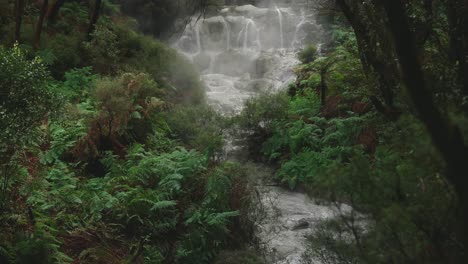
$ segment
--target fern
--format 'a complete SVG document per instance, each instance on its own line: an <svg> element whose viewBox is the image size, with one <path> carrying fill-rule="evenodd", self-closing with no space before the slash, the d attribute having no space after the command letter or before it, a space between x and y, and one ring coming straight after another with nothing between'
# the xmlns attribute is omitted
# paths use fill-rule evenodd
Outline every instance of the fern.
<svg viewBox="0 0 468 264"><path fill-rule="evenodd" d="M40 159L41 163L46 164L52 164L58 160L63 154L75 145L77 141L86 136L87 132L87 128L83 120L78 120L80 121L68 124L51 123L50 128L50 135L52 139L50 143L51 145L49 150L41 154Z"/></svg>

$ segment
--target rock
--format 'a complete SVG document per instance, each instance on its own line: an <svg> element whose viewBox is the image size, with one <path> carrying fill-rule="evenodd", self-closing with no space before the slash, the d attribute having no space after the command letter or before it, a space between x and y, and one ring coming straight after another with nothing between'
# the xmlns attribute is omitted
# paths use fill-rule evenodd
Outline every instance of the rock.
<svg viewBox="0 0 468 264"><path fill-rule="evenodd" d="M266 53L262 53L257 59L255 62L254 72L251 74L257 78L261 78L266 77L267 73L271 72L278 63L278 58L271 54Z"/></svg>
<svg viewBox="0 0 468 264"><path fill-rule="evenodd" d="M257 79L250 81L245 88L245 90L255 92L265 92L271 90L274 86L271 80L265 79Z"/></svg>
<svg viewBox="0 0 468 264"><path fill-rule="evenodd" d="M229 10L235 14L250 17L254 18L266 16L268 13L268 8L259 8L252 5L244 5L242 6L238 6L231 10Z"/></svg>
<svg viewBox="0 0 468 264"><path fill-rule="evenodd" d="M226 40L227 42L229 32L228 31L228 27L226 22L223 16L217 16L211 17L206 19L201 22L199 31L200 35L200 39L202 46L204 50L221 50L225 49L227 45Z"/></svg>
<svg viewBox="0 0 468 264"><path fill-rule="evenodd" d="M299 219L301 220L297 221L291 229L292 230L300 230L309 228L310 225L308 221L306 220L308 219Z"/></svg>

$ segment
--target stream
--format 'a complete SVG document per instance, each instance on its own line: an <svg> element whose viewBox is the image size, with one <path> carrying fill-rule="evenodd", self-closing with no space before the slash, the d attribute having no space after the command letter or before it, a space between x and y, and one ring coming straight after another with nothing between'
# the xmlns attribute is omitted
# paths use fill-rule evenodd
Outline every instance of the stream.
<svg viewBox="0 0 468 264"><path fill-rule="evenodd" d="M240 112L246 99L261 93L271 93L285 88L296 79L293 69L298 63L297 52L307 44L319 45L323 35L321 27L317 24L315 14L307 9L306 1L300 0L292 1L278 0L259 5L226 6L217 15L200 19L194 18L181 37L174 45L177 50L191 60L201 73L201 77L207 88L208 101L215 109L225 115L234 115ZM254 164L252 173L258 173L259 182L256 190L259 196L259 202L265 213L258 223L256 236L268 262L278 264L299 264L306 249L306 237L313 233L314 225L318 221L334 217L338 213L334 207L321 205L303 193L293 192L277 186L272 182L274 171L260 164ZM231 138L227 143L230 151L236 149L236 140Z"/></svg>

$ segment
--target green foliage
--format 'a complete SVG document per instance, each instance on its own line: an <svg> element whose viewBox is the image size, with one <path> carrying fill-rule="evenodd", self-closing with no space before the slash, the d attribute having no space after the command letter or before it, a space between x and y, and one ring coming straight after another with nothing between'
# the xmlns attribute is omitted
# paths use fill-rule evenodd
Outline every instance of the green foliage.
<svg viewBox="0 0 468 264"><path fill-rule="evenodd" d="M305 90L303 95L294 97L290 100L288 112L290 116L295 115L302 117L307 117L311 118L319 114L320 107L320 100L315 92L309 90Z"/></svg>
<svg viewBox="0 0 468 264"><path fill-rule="evenodd" d="M314 45L310 45L308 46L298 53L298 57L301 62L304 63L304 64L313 62L317 57L317 49Z"/></svg>
<svg viewBox="0 0 468 264"><path fill-rule="evenodd" d="M225 120L205 104L204 88L197 72L189 62L165 44L135 31L135 21L120 14L119 7L105 0L96 29L89 37L85 33L89 20L89 4L85 1L65 1L55 21L45 21L40 46L36 51L30 43L33 38L32 24L36 24L37 8L28 1L23 18L21 45L28 53L17 48L0 50L0 110L1 148L0 223L0 263L180 263L211 263L218 253L233 237L231 232L237 229L241 211L245 214L248 194L246 180L241 168L233 164L216 164L211 158L220 152L223 144L222 134L225 128ZM0 20L0 32L13 29L11 12ZM0 38L2 44L10 40Z"/></svg>
<svg viewBox="0 0 468 264"><path fill-rule="evenodd" d="M31 134L31 130L36 128L50 113L56 110L60 103L58 96L49 89L47 82L49 75L45 67L38 58L31 61L30 62L16 45L13 49L7 50L0 48L0 90L0 148L2 153L17 144L22 142L27 136Z"/></svg>
<svg viewBox="0 0 468 264"><path fill-rule="evenodd" d="M172 136L180 140L185 144L189 146L205 152L210 156L217 154L222 150L223 144L223 132L226 126L224 118L207 105L201 105L197 106L180 106L176 107L169 112L165 114Z"/></svg>
<svg viewBox="0 0 468 264"><path fill-rule="evenodd" d="M246 250L244 251L229 251L221 252L214 263L217 264L236 264L240 263L247 264L263 264L264 262L260 256L255 252L250 250Z"/></svg>
<svg viewBox="0 0 468 264"><path fill-rule="evenodd" d="M97 25L91 36L91 40L83 44L84 49L90 61L99 72L111 72L116 69L117 65L116 65L119 60L118 37L115 33L108 28L102 25Z"/></svg>
<svg viewBox="0 0 468 264"><path fill-rule="evenodd" d="M98 77L91 72L91 67L85 67L81 68L76 68L66 72L64 76L65 79L63 83L63 87L66 92L70 101L76 101L83 98L88 95L90 90L94 84Z"/></svg>
<svg viewBox="0 0 468 264"><path fill-rule="evenodd" d="M269 130L273 122L278 119L282 119L285 115L289 100L285 92L279 92L281 93L269 94L263 94L251 99L247 100L245 104L244 108L239 118L238 122L242 128L247 129L260 129Z"/></svg>
<svg viewBox="0 0 468 264"><path fill-rule="evenodd" d="M311 239L311 253L324 259L341 258L338 263L386 263L390 259L395 259L402 263L420 263L435 258L430 251L422 255L415 252L424 252L425 248L431 245L450 252L454 250L451 238L456 230L451 229L447 223L452 221L455 214L454 192L440 176L443 170L443 165L433 148L427 144L428 138L422 126L411 117L406 116L396 125L383 129L383 137L392 141L378 148L373 163L369 163L369 156L356 150L347 163L333 163L318 183L319 188L331 190L335 199L350 202L352 206L368 214L365 218L370 222L366 229L355 225L364 218L353 211L344 214L342 221L331 222L324 225L320 236ZM335 232L344 234L354 232L353 243L345 243L346 239L338 237ZM399 130L398 126L405 127L405 130ZM328 253L318 254L325 249ZM386 245L386 250L382 250L382 245ZM393 137L397 131L398 138Z"/></svg>
<svg viewBox="0 0 468 264"><path fill-rule="evenodd" d="M457 234L456 223L458 202L452 188L445 178L446 166L433 147L424 126L411 114L404 114L396 121L391 122L372 112L362 97L374 92L374 76L364 78L354 36L347 29L335 28L333 32L334 48L324 57L298 67L298 86L291 85L286 114L273 120L268 138L263 141L262 152L271 161L278 164L276 175L279 181L292 189L300 187L314 197L323 198L338 209L339 217L325 221L315 226L314 235L309 237L309 249L304 255L304 263L314 263L318 261L325 263L442 263L448 260L456 262L460 257L460 250L457 246ZM328 92L327 104L321 108L315 93L322 84L322 77L327 82ZM394 100L404 105L403 97L398 97ZM464 124L464 118L458 117L459 124Z"/></svg>
<svg viewBox="0 0 468 264"><path fill-rule="evenodd" d="M79 53L80 39L77 34L63 34L59 33L52 38L48 38L44 46L44 50L49 50L53 53L48 55L54 57L53 63L50 68L53 76L58 78L62 77L65 72L74 68L79 67L82 59ZM43 55L43 52L38 53Z"/></svg>

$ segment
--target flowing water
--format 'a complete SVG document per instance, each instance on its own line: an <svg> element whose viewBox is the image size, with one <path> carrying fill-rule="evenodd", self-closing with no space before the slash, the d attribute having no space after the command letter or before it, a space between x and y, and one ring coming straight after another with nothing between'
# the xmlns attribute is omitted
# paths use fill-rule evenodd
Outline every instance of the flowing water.
<svg viewBox="0 0 468 264"><path fill-rule="evenodd" d="M224 7L218 15L192 21L175 45L177 50L188 57L200 71L203 80L207 88L207 96L210 104L223 114L228 115L239 113L242 109L245 100L260 93L277 91L286 88L295 78L293 68L298 64L297 53L306 44L320 45L322 33L321 27L317 25L315 15L305 8L305 1L301 0L285 3L279 0L268 5L258 6L249 5ZM314 225L317 221L329 218L336 214L335 210L328 206L321 206L304 194L285 190L262 181L257 191L260 195L260 201L267 215L258 223L257 237L270 263L283 264L289 263L293 264L300 263L301 256L305 250L306 236L312 233ZM257 166L258 170L264 172L269 170ZM230 138L227 143L232 145L235 140ZM268 172L271 180L273 172Z"/></svg>

